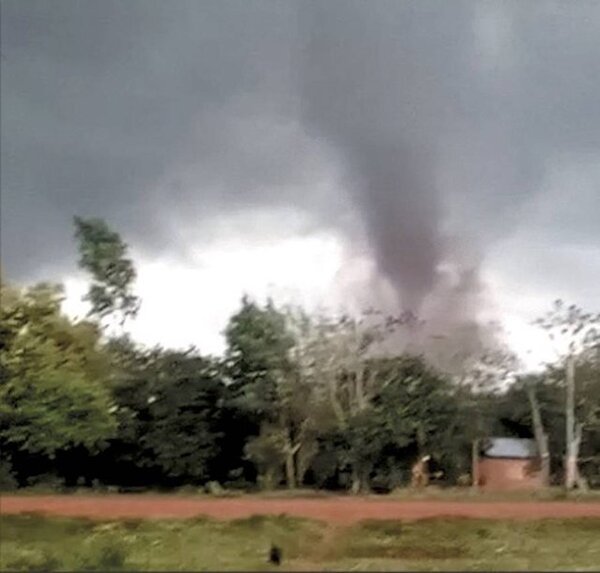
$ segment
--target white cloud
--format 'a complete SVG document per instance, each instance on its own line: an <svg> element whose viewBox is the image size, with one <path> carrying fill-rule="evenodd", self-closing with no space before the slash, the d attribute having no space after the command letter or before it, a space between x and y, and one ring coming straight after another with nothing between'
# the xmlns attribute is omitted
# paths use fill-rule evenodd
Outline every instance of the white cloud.
<svg viewBox="0 0 600 573"><path fill-rule="evenodd" d="M548 165L545 177L538 191L524 208L520 217L521 223L512 234L489 249L485 259L485 277L492 290L511 345L518 351L527 365L533 368L556 358L557 351L544 332L530 323L550 309L552 302L559 298L593 312L600 311L600 291L597 286L600 273L600 247L597 221L599 204L597 191L600 180L600 171L597 154L573 156L556 156Z"/></svg>
<svg viewBox="0 0 600 573"><path fill-rule="evenodd" d="M270 241L250 241L242 236L213 244L206 248L195 246L193 263L167 259L151 260L139 260L137 264L138 276L136 291L143 301L139 317L127 328L136 340L149 345L160 344L171 347L197 346L204 353L221 353L224 348L224 341L221 334L230 316L238 307L243 293L262 300L269 295L280 303L294 302L311 309L321 304L333 303L338 298L335 292L335 278L343 263L343 245L340 238L334 234L322 232L306 236L289 236ZM84 277L74 276L65 281L67 300L64 307L68 314L83 316L88 308L80 300L86 289Z"/></svg>
<svg viewBox="0 0 600 573"><path fill-rule="evenodd" d="M127 328L136 340L148 345L160 344L170 347L184 348L194 344L204 353L221 354L224 349L223 331L231 314L238 308L241 296L245 293L260 300L270 295L279 303L299 303L312 310L324 306L331 309L346 308L355 311L360 310L360 296L371 271L367 257L349 258L342 241L337 235L321 233L303 237L294 236L267 243L247 243L241 238L203 248L196 248L195 264L187 265L181 261L159 260L141 260L138 264L137 292L144 302L139 317ZM489 283L510 344L520 355L527 368L533 369L553 357L545 333L531 325L531 320L548 307L551 300L539 296L539 291L497 273L488 273L486 279ZM72 276L65 281L67 297L64 308L70 315L83 317L88 307L80 299L85 294L86 282L83 276Z"/></svg>

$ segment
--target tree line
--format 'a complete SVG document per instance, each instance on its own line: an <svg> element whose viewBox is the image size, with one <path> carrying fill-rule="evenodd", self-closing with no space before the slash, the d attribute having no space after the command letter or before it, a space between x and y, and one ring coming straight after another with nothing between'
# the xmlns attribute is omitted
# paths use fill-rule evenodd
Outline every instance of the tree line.
<svg viewBox="0 0 600 573"><path fill-rule="evenodd" d="M388 338L406 326L407 317L391 318L372 313L359 317L318 315L244 297L225 328L226 351L222 357L204 356L194 348L184 351L159 347L145 348L123 334L122 325L137 314L141 301L134 295L135 266L121 237L102 220L75 218L75 235L80 255L79 266L90 275L88 318L71 319L62 312L63 286L45 283L20 288L1 278L0 375L0 486L5 488L37 485L172 488L185 486L260 489L311 487L334 490L387 492L409 483L411 463L427 453L440 484L468 483L473 440L495 435L536 438L550 479L556 481L569 474L570 485L597 485L600 463L600 349L597 336L598 316L558 303L539 321L553 339L567 339L555 362L538 375L517 376L512 355L492 352L470 357L459 374L436 368L426 356L382 351Z"/></svg>

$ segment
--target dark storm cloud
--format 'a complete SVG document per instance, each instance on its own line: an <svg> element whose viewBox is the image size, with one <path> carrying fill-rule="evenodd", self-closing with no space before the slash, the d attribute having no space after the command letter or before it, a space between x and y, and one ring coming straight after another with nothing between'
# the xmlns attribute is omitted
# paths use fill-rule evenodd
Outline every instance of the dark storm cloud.
<svg viewBox="0 0 600 573"><path fill-rule="evenodd" d="M245 146L240 149L231 119L236 109L245 105L256 115L268 119L267 124L290 114L280 90L285 90L289 66L286 62L287 12L270 3L124 2L30 2L2 2L2 190L3 258L8 271L21 278L31 276L37 266L49 259L73 258L64 252L70 246L70 217L76 213L106 217L144 247L154 249L168 241L161 223L165 214L175 210L186 214L191 203L208 216L224 202L247 204L255 187L296 177L293 145L279 141L278 148L293 147L271 162L256 156L252 139L264 141L264 126L246 121ZM198 179L183 189L177 175L167 176L174 168L185 170L185 162L195 166ZM219 172L226 184L214 185Z"/></svg>
<svg viewBox="0 0 600 573"><path fill-rule="evenodd" d="M550 165L600 155L600 4L595 2L462 2L342 1L260 2L52 1L2 0L2 259L8 272L19 278L31 277L45 260L72 261L70 217L75 213L105 216L147 251L178 251L170 234L173 217L183 225L201 224L215 213L263 205L292 205L311 212L317 225L337 226L344 197L318 195L315 190L326 170L341 171L343 186L360 218L380 273L396 287L401 305L419 310L431 293L448 293L446 311L434 304L437 313L453 315L459 307L467 317L480 302L479 258L468 260L454 248L453 234L464 238L476 254L520 223L524 206L542 189ZM458 278L451 286L439 266L454 261ZM594 198L581 216L600 206ZM352 237L351 224L343 228Z"/></svg>

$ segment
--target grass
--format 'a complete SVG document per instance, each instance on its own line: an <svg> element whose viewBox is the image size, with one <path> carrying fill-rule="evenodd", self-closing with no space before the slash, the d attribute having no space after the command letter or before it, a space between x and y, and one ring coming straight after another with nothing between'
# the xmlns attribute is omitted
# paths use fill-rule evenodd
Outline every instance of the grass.
<svg viewBox="0 0 600 573"><path fill-rule="evenodd" d="M406 500L440 500L465 502L472 501L476 502L507 501L593 501L600 502L600 490L589 490L585 492L578 490L568 492L562 487L550 487L533 491L507 491L489 492L473 490L469 487L441 487L431 486L423 490L408 488L400 488L384 496L391 499Z"/></svg>
<svg viewBox="0 0 600 573"><path fill-rule="evenodd" d="M399 488L388 494L373 494L367 497L382 500L439 500L469 502L510 501L583 501L600 502L600 489L583 492L576 490L568 493L561 487L551 487L536 491L521 491L491 492L475 491L468 487L443 487L431 486L423 490L417 490L410 488ZM225 497L253 497L263 499L285 499L328 498L348 495L348 493L309 489L280 490L248 492L225 489L217 494L206 492L203 488L183 487L173 491L144 490L131 495L138 497L149 496L190 497L206 498ZM77 488L72 490L57 492L57 488L38 486L9 491L5 494L26 497L44 495L61 495L101 497L108 494L121 495L118 491L89 488Z"/></svg>
<svg viewBox="0 0 600 573"><path fill-rule="evenodd" d="M95 522L81 519L47 518L36 515L0 516L0 570L188 570L267 570L276 568L267 564L267 553L272 542L283 549L283 570L294 570L566 570L595 571L600 561L600 519L550 520L523 522L458 519L435 519L416 522L372 521L345 528L329 526L319 522L281 516L258 516L227 522L204 519Z"/></svg>
<svg viewBox="0 0 600 573"><path fill-rule="evenodd" d="M345 532L332 549L331 559L324 563L324 569L396 570L541 570L596 570L600 561L600 520L546 520L534 522L524 522L454 519L433 519L410 523L388 521L367 522Z"/></svg>

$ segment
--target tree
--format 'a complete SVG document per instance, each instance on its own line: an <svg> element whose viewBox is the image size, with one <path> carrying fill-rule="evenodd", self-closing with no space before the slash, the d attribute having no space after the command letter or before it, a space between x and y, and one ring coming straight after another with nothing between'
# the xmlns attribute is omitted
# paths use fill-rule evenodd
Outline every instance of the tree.
<svg viewBox="0 0 600 573"><path fill-rule="evenodd" d="M379 489L388 490L399 485L408 472L410 462L426 453L435 457L437 462L452 471L465 448L463 423L457 411L456 390L448 378L429 368L420 356L370 357L365 364L365 379L373 381L369 385L369 402L365 407L346 416L346 426L322 427L320 446L313 467L320 483L326 483L337 473L341 478L348 468L350 472L350 488L354 493L370 491L372 484Z"/></svg>
<svg viewBox="0 0 600 573"><path fill-rule="evenodd" d="M269 485L277 472L276 467L279 463L279 458L271 452L280 447L280 457L285 462L287 484L291 489L297 485L296 458L299 448L295 440L297 432L297 372L290 355L294 340L287 327L285 315L277 309L269 299L264 307L243 296L241 309L231 317L225 332L227 343L226 364L229 375L232 380L231 388L234 403L254 422L256 429L251 445L246 450L249 457L255 461L259 470L266 472L261 479Z"/></svg>
<svg viewBox="0 0 600 573"><path fill-rule="evenodd" d="M593 345L575 357L574 379L576 383L573 418L581 428L581 440L579 444L577 469L582 478L579 485L585 488L587 482L597 484L600 466L600 411L600 350L598 346ZM566 451L566 423L565 400L566 388L564 363L559 363L547 367L541 396L547 401L543 406L546 416L551 443L556 444L562 451ZM558 464L564 469L564 458Z"/></svg>
<svg viewBox="0 0 600 573"><path fill-rule="evenodd" d="M587 487L579 471L578 460L584 426L583 422L577 422L575 413L576 399L576 370L578 358L591 348L597 345L600 338L600 314L588 313L573 304L566 306L558 299L551 310L535 322L548 332L551 340L558 344L557 350L559 361L563 366L566 391L565 402L565 408L566 426L565 430L566 444L565 467L565 486L567 490L573 489L576 484L581 488Z"/></svg>
<svg viewBox="0 0 600 573"><path fill-rule="evenodd" d="M384 318L373 312L358 319L347 316L332 319L324 316L310 317L300 310L291 311L296 341L296 356L302 379L308 381L317 402L328 407L331 419L335 420L336 428L335 434L343 435L348 448L340 463L349 463L351 470L351 490L355 493L367 489L368 485L365 480L368 472L359 468L364 466L359 459L363 452L369 456L362 446L361 432L352 427L357 424L365 428L363 413L368 410L380 384L385 383L378 376L377 362L370 359L384 352L383 347L386 338L398 325L403 323L403 319Z"/></svg>
<svg viewBox="0 0 600 573"><path fill-rule="evenodd" d="M258 477L259 485L264 489L268 490L276 487L281 479L281 469L286 462L286 437L283 429L266 423L261 429L260 434L249 440L245 448L245 453L248 457L256 466L258 470Z"/></svg>
<svg viewBox="0 0 600 573"><path fill-rule="evenodd" d="M103 480L126 485L145 486L151 485L174 486L187 483L200 484L210 481L227 481L231 473L243 466L242 458L245 441L245 427L233 415L227 398L228 390L220 360L202 356L193 348L186 351L165 350L159 347L149 349L136 345L126 336L110 339L107 344L114 366L110 386L117 408L115 414L119 425L117 434L103 454L99 469ZM237 441L240 434L244 439L242 445Z"/></svg>
<svg viewBox="0 0 600 573"><path fill-rule="evenodd" d="M503 433L507 432L521 438L535 438L541 462L541 471L544 483L548 486L550 475L551 465L550 442L557 448L556 436L550 437L550 433L561 421L562 408L556 411L556 405L551 398L555 398L554 389L545 376L536 374L528 374L517 378L515 382L498 395L495 404L496 420Z"/></svg>
<svg viewBox="0 0 600 573"><path fill-rule="evenodd" d="M428 367L423 358L416 356L404 356L386 360L387 364L379 367L381 372L385 374L385 382L374 401L374 407L383 417L386 427L390 429L394 441L401 445L413 441L417 446L419 456L434 453L438 455L438 437L451 422L454 411L453 390L449 380Z"/></svg>
<svg viewBox="0 0 600 573"><path fill-rule="evenodd" d="M531 413L534 433L541 461L541 467L542 477L544 485L549 485L550 469L550 453L548 441L548 436L543 423L541 410L537 396L537 390L533 381L529 380L526 384L526 390L528 399L531 409Z"/></svg>
<svg viewBox="0 0 600 573"><path fill-rule="evenodd" d="M430 368L422 357L406 355L400 357L385 359L378 369L382 380L381 389L373 400L374 417L380 430L386 433L385 439L392 449L400 450L407 447L413 457L418 458L429 455L450 470L460 464L461 452L468 448L468 440L464 440L465 432L465 423L458 415L456 391L449 378Z"/></svg>
<svg viewBox="0 0 600 573"><path fill-rule="evenodd" d="M579 356L577 368L578 396L576 403L576 414L585 429L580 446L580 467L587 480L594 488L600 484L600 344L595 344Z"/></svg>
<svg viewBox="0 0 600 573"><path fill-rule="evenodd" d="M225 331L227 343L226 360L227 369L239 405L259 422L266 419L271 421L278 416L274 406L277 401L278 387L291 370L292 366L289 357L289 352L295 342L287 330L285 316L275 308L273 302L269 300L264 307L243 296L240 310L231 317Z"/></svg>
<svg viewBox="0 0 600 573"><path fill-rule="evenodd" d="M159 481L162 477L159 470L154 471L155 466L147 449L142 446L142 440L147 430L150 418L148 410L149 400L152 395L151 383L156 374L156 366L162 353L160 348L147 349L135 344L127 335L107 339L103 347L111 362L112 367L106 385L110 391L115 403L115 416L117 423L117 431L109 441L108 447L94 460L95 470L99 479L106 483L138 486Z"/></svg>
<svg viewBox="0 0 600 573"><path fill-rule="evenodd" d="M152 367L149 383L150 394L147 400L147 423L140 441L143 449L147 452L146 459L153 466L158 466L165 477L172 483L203 483L209 481L213 473L213 467L218 459L224 430L221 419L221 411L224 387L219 365L214 361L191 353L167 351L163 353Z"/></svg>
<svg viewBox="0 0 600 573"><path fill-rule="evenodd" d="M0 382L0 443L4 452L11 452L14 458L23 453L53 458L61 451L82 447L89 451L97 451L113 433L115 428L111 397L104 384L109 365L99 346L99 334L94 325L84 321L73 323L60 312L62 288L55 285L41 284L21 291L2 285L1 313L2 332L1 337L0 360L2 376Z"/></svg>
<svg viewBox="0 0 600 573"><path fill-rule="evenodd" d="M118 233L110 229L106 222L100 219L86 219L74 217L75 237L77 241L80 255L79 266L90 274L93 279L85 299L91 304L90 315L103 319L111 315L120 317L119 323L121 327L128 318L135 318L138 312L140 304L140 299L131 292L136 277L136 273L132 260L127 257L128 246L123 241Z"/></svg>

